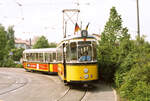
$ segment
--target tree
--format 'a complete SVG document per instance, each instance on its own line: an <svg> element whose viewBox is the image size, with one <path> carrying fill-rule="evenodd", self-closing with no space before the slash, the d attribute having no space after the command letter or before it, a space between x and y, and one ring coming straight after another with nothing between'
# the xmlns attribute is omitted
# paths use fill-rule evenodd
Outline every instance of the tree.
<svg viewBox="0 0 150 101"><path fill-rule="evenodd" d="M14 61L20 61L20 60L22 56L22 54L24 50L23 48L16 48L11 50L13 53L12 57Z"/></svg>
<svg viewBox="0 0 150 101"><path fill-rule="evenodd" d="M45 38L47 37L41 36L33 46L34 50L36 48L49 48L49 44L47 39Z"/></svg>
<svg viewBox="0 0 150 101"><path fill-rule="evenodd" d="M56 48L57 47L57 43L52 42L50 43L49 44L49 48Z"/></svg>
<svg viewBox="0 0 150 101"><path fill-rule="evenodd" d="M15 41L14 37L14 33L13 26L9 26L7 30L7 41L8 39L7 44L7 49L10 50L14 48L15 48L15 43L14 39Z"/></svg>
<svg viewBox="0 0 150 101"><path fill-rule="evenodd" d="M129 36L127 28L123 28L122 25L122 20L120 14L119 16L115 8L115 7L112 7L110 11L110 16L105 26L104 30L101 35L101 40L99 41L98 50L98 60L100 67L100 74L101 78L108 82L112 82L114 78L114 74L116 70L119 65L120 61L117 61L120 59L120 55L119 53L121 50L119 46L123 43L124 43L125 38L127 40L131 39L130 38L130 34Z"/></svg>
<svg viewBox="0 0 150 101"><path fill-rule="evenodd" d="M6 33L5 29L1 24L0 26L0 66L2 66L5 59L4 59L7 54L5 47L6 47L7 41Z"/></svg>

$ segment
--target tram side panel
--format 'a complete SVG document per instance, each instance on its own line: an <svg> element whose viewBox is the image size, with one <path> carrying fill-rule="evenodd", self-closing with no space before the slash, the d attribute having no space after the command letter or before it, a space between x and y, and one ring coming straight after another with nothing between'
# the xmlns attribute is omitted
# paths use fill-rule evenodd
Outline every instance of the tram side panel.
<svg viewBox="0 0 150 101"><path fill-rule="evenodd" d="M49 70L49 64L47 63L36 63L28 62L24 62L23 64L25 69L31 70L40 71L48 72Z"/></svg>
<svg viewBox="0 0 150 101"><path fill-rule="evenodd" d="M58 64L57 63L53 64L55 63L51 63L49 66L49 72L52 73L57 73L58 71Z"/></svg>
<svg viewBox="0 0 150 101"><path fill-rule="evenodd" d="M65 74L64 67L62 63L59 63L58 66L58 75L62 81L63 80L65 83L66 79Z"/></svg>

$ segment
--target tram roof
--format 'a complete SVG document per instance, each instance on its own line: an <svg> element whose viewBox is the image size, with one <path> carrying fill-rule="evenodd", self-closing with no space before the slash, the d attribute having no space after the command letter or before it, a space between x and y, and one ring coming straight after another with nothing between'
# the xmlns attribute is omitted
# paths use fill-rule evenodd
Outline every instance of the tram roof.
<svg viewBox="0 0 150 101"><path fill-rule="evenodd" d="M89 38L96 39L94 36L90 35L86 37L81 37L81 35L73 35L75 36L71 36L63 39L63 41L75 39L80 39L87 38L88 39Z"/></svg>
<svg viewBox="0 0 150 101"><path fill-rule="evenodd" d="M24 53L45 53L52 52L56 52L56 48L43 48L39 49L27 49L22 52Z"/></svg>
<svg viewBox="0 0 150 101"><path fill-rule="evenodd" d="M84 38L88 39L86 40L93 39L91 40L95 39L96 41L96 38L94 36L90 35L86 36L88 37L81 37L81 35L73 35L75 36L70 36L66 38L65 38L60 42L58 46L65 41L72 40L76 41L74 40L78 41L82 41L79 39L83 39L84 41Z"/></svg>

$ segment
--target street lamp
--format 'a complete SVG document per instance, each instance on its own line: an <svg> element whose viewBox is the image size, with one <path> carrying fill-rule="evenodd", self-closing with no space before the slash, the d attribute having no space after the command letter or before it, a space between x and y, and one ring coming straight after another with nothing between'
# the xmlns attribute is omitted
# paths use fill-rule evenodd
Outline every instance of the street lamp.
<svg viewBox="0 0 150 101"><path fill-rule="evenodd" d="M139 12L139 0L136 0L137 8L137 32L139 38L140 36L140 25Z"/></svg>

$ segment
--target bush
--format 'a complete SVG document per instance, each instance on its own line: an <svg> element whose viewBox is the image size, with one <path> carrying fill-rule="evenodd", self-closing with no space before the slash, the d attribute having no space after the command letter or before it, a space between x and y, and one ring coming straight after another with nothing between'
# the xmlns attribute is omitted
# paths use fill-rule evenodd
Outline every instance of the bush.
<svg viewBox="0 0 150 101"><path fill-rule="evenodd" d="M16 48L14 49L12 49L11 52L13 53L12 58L14 61L20 61L21 57L22 59L22 54L24 50L23 48L17 48L19 49Z"/></svg>
<svg viewBox="0 0 150 101"><path fill-rule="evenodd" d="M16 68L23 68L23 65L21 64L16 64Z"/></svg>
<svg viewBox="0 0 150 101"><path fill-rule="evenodd" d="M100 78L105 81L108 82L113 82L113 79L115 71L117 67L116 62L116 52L115 54L116 50L116 47L113 47L106 43L102 45L99 45L98 50L98 59L100 71Z"/></svg>
<svg viewBox="0 0 150 101"><path fill-rule="evenodd" d="M8 58L7 61L6 60L3 64L4 67L15 67L16 65L12 59L10 58Z"/></svg>
<svg viewBox="0 0 150 101"><path fill-rule="evenodd" d="M135 58L136 60L137 58L137 53L133 52L130 52L124 60L120 65L115 74L115 79L116 87L118 88L123 84L121 83L125 80L123 80L124 76L126 76L129 71L130 71L132 67L136 62Z"/></svg>
<svg viewBox="0 0 150 101"><path fill-rule="evenodd" d="M124 80L122 84L119 89L119 90L121 97L128 98L129 100L130 101L149 101L150 99L150 74L149 76L150 72L150 63L149 63L147 64L146 64L141 67L141 66L137 64L132 67L132 68L126 75L123 79Z"/></svg>

